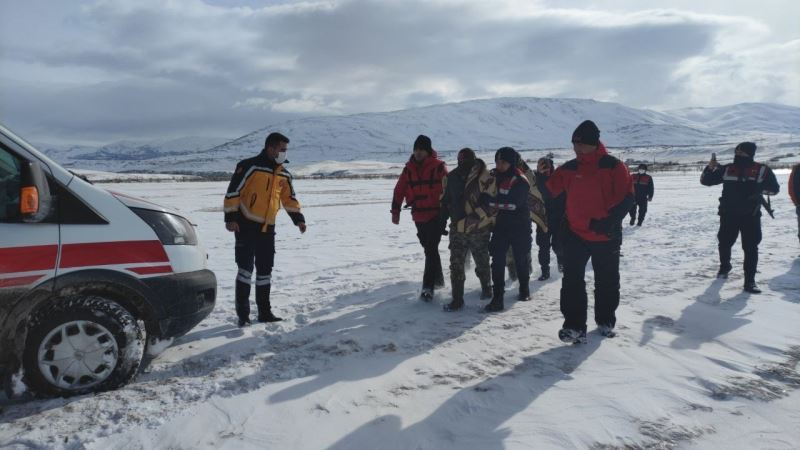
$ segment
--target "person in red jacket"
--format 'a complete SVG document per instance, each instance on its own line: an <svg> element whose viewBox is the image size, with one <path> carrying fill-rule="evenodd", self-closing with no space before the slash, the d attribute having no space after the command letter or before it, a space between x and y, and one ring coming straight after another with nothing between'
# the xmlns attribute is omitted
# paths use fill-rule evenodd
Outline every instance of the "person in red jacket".
<svg viewBox="0 0 800 450"><path fill-rule="evenodd" d="M798 164L793 167L789 179L789 194L795 206L798 219L798 238L800 241L800 164Z"/></svg>
<svg viewBox="0 0 800 450"><path fill-rule="evenodd" d="M652 201L654 193L654 185L652 177L647 172L647 164L639 164L636 174L631 177L634 185L635 201L630 211L630 225L633 226L635 222L639 226L641 226L645 218L647 212L648 202ZM637 210L638 208L638 222L636 222Z"/></svg>
<svg viewBox="0 0 800 450"><path fill-rule="evenodd" d="M399 224L400 213L403 200L411 207L412 218L416 225L418 238L425 252L425 265L422 292L420 298L425 301L432 301L434 286L442 287L444 283L441 261L438 248L442 235L446 235L445 224L440 217L440 200L443 190L443 179L447 174L446 165L432 148L431 138L420 134L414 142L413 153L402 172L395 186L391 210L393 224Z"/></svg>
<svg viewBox="0 0 800 450"><path fill-rule="evenodd" d="M577 157L559 167L543 186L546 193L552 198L566 192L566 226L562 238L564 270L560 295L560 307L565 320L558 336L563 342L580 343L586 342L587 314L588 302L585 283L585 271L587 262L591 257L595 279L595 321L602 335L613 338L616 319L615 312L618 306L620 297L620 280L619 269L622 222L634 201L632 180L627 167L616 158L609 155L599 137L600 131L593 121L586 120L577 127L572 136L573 147Z"/></svg>

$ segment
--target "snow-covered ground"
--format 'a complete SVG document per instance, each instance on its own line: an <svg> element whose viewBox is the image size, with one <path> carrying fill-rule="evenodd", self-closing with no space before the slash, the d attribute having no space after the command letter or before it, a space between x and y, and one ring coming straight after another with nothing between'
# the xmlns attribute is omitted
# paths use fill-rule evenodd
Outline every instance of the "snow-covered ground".
<svg viewBox="0 0 800 450"><path fill-rule="evenodd" d="M233 309L233 236L224 230L220 209L225 183L126 183L112 188L184 210L196 223L220 282L218 306L209 318L150 363L134 383L117 391L75 398L0 403L0 448L216 448L333 449L668 448L797 448L800 435L800 257L796 217L786 193L786 171L779 172L783 192L773 200L777 219L764 218L759 280L765 292L759 295L742 294L741 249L734 248L735 271L729 281L715 280L718 188L701 187L698 174L655 174L656 194L643 228L625 227L622 266L622 302L618 312L619 337L603 340L591 326L588 345L566 347L555 337L562 321L558 306L559 275L545 283L532 281L533 302L507 301L507 311L494 315L481 314L477 278L468 273L465 311L447 314L439 306L449 300L449 288L438 291L434 305L417 300L423 258L409 214L403 213L400 226L390 224L391 180L297 180L296 185L310 228L303 236L282 213L278 228L273 305L286 322L237 329ZM439 249L445 262L448 257L446 237Z"/></svg>

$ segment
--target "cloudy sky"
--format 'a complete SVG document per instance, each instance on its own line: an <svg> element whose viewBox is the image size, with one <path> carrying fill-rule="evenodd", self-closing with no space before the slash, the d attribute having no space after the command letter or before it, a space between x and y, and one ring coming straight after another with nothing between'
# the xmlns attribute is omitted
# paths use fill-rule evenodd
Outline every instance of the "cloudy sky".
<svg viewBox="0 0 800 450"><path fill-rule="evenodd" d="M0 0L0 121L34 142L103 144L118 139L149 139L188 136L237 136L285 119L306 116L382 111L454 101L509 96L580 97L657 109L727 105L742 102L773 102L800 106L800 3L795 0L651 0L507 0L485 1L443 0L336 0L299 2L271 0L123 0L106 1Z"/></svg>

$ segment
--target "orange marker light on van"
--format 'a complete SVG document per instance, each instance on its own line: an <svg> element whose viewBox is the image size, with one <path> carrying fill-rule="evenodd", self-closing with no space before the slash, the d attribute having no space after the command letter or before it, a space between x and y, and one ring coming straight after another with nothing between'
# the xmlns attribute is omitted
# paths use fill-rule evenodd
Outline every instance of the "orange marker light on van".
<svg viewBox="0 0 800 450"><path fill-rule="evenodd" d="M21 214L36 214L39 210L39 194L37 188L32 186L27 187L23 187L21 190L20 201L20 210Z"/></svg>

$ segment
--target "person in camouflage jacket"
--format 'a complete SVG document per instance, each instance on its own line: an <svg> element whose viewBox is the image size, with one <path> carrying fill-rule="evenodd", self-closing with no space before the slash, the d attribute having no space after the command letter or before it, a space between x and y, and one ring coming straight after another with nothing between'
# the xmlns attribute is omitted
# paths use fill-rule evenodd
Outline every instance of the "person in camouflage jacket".
<svg viewBox="0 0 800 450"><path fill-rule="evenodd" d="M494 220L492 214L484 207L479 204L480 194L495 185L484 162L476 157L474 151L465 147L458 154L458 166L443 179L443 194L441 200L441 218L443 223L450 219L449 243L450 255L450 271L452 290L452 301L444 307L446 311L456 311L464 307L465 265L470 253L475 262L475 272L481 283L481 299L487 299L492 296L491 275L489 260L489 249L490 233Z"/></svg>

